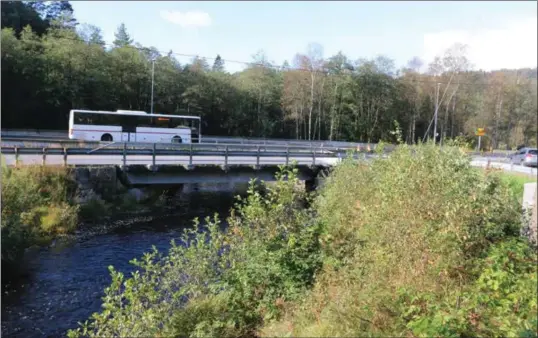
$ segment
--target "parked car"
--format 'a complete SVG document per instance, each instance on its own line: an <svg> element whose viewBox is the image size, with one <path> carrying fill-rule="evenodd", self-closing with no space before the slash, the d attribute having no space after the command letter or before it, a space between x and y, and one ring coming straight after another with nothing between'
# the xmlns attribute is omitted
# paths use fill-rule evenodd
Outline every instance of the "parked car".
<svg viewBox="0 0 538 338"><path fill-rule="evenodd" d="M528 166L537 167L538 165L538 149L536 148L531 148L526 147L519 149L516 153L511 156L511 162L514 164L519 164L524 166Z"/></svg>

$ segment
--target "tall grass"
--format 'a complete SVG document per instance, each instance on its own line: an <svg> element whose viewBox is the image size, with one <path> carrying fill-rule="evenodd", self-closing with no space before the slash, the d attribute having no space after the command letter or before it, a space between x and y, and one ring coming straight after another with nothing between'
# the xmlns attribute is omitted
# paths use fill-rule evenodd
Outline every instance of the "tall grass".
<svg viewBox="0 0 538 338"><path fill-rule="evenodd" d="M229 229L219 231L219 219L207 220L207 227L196 225L193 230L186 231L178 245L174 243L166 255L155 251L132 263L140 268L129 278L111 268L112 283L105 291L102 310L79 328L69 332L69 337L90 336L414 336L525 335L536 331L536 259L527 243L519 239L520 209L517 197L497 175L485 174L472 168L466 155L459 148L425 145L417 147L400 146L387 159L378 159L370 163L347 160L336 168L317 197L304 208L305 195L297 189L295 171L284 170L275 186L267 187L268 194L262 196L252 187L246 199L238 203L228 220Z"/></svg>

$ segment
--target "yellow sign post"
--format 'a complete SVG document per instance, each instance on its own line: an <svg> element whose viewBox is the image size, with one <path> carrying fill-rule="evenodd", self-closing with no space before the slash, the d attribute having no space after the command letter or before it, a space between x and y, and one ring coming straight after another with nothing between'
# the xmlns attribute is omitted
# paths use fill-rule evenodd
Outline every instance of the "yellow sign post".
<svg viewBox="0 0 538 338"><path fill-rule="evenodd" d="M481 141L481 137L484 136L485 136L485 128L477 128L475 132L475 135L478 136L478 151L480 151Z"/></svg>

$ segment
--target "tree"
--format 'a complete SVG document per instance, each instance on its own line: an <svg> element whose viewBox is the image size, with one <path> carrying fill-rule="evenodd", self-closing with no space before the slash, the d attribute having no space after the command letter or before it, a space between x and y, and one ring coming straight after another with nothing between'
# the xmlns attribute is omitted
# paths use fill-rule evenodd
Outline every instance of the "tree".
<svg viewBox="0 0 538 338"><path fill-rule="evenodd" d="M217 56L212 67L212 71L217 72L224 72L225 70L224 60L222 59L220 55L217 55Z"/></svg>
<svg viewBox="0 0 538 338"><path fill-rule="evenodd" d="M99 27L89 24L84 24L79 27L78 33L83 40L89 44L93 44L102 46L106 45L103 38L101 29Z"/></svg>
<svg viewBox="0 0 538 338"><path fill-rule="evenodd" d="M69 24L57 24L61 13L72 13L67 3L31 2L2 2L2 70L2 124L6 128L66 129L68 110L76 108L101 110L132 109L150 111L152 62L155 58L154 109L159 112L201 116L204 134L358 141L395 141L391 132L396 121L405 133L407 142L412 143L428 131L436 101L436 86L440 82L438 121L443 141L460 135L472 137L477 126L486 126L490 138L483 139L483 145L504 148L524 143L530 145L536 144L537 88L537 69L490 71L472 71L465 57L465 46L457 45L435 58L426 72L421 71L423 62L416 57L400 70L396 71L392 60L384 56L353 61L341 52L325 59L320 45L311 44L305 53L297 54L290 63L284 62L281 67L274 67L263 51L259 51L245 70L230 75L224 69L224 63L219 54L212 66L202 57L195 57L190 64L180 64L171 52L163 55L154 47L134 43L123 24L119 26L114 47L131 46L135 47L105 49L101 29L92 25L79 25L75 31Z"/></svg>
<svg viewBox="0 0 538 338"><path fill-rule="evenodd" d="M12 28L17 36L19 35L25 26L29 25L35 33L40 36L45 33L49 26L49 22L41 17L39 11L34 6L35 3L27 3L20 1L3 1L1 7L1 28ZM43 4L40 1L39 4Z"/></svg>
<svg viewBox="0 0 538 338"><path fill-rule="evenodd" d="M77 21L74 17L74 12L71 4L67 1L51 1L43 4L36 4L35 7L40 13L51 25L62 28L74 30L78 24Z"/></svg>
<svg viewBox="0 0 538 338"><path fill-rule="evenodd" d="M193 60L190 66L189 65L189 70L199 72L208 72L210 68L206 58L202 58L198 56L197 56L193 58Z"/></svg>
<svg viewBox="0 0 538 338"><path fill-rule="evenodd" d="M127 46L132 44L134 42L133 41L127 31L126 27L124 23L121 23L117 30L115 34L115 39L113 42L114 46L119 48Z"/></svg>

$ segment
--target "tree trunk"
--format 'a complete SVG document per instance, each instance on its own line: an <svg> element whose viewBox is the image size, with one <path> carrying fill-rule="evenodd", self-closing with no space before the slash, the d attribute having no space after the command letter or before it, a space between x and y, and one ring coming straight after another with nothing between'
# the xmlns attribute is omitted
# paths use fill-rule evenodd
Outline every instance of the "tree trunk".
<svg viewBox="0 0 538 338"><path fill-rule="evenodd" d="M337 102L337 96L338 84L336 81L335 85L334 98L333 105L331 111L330 123L329 140L333 140L334 135L335 119L335 115L337 110L336 106Z"/></svg>
<svg viewBox="0 0 538 338"><path fill-rule="evenodd" d="M313 108L314 104L314 76L312 72L311 75L311 84L310 107L309 111L308 128L308 140L312 139L311 138L312 117Z"/></svg>
<svg viewBox="0 0 538 338"><path fill-rule="evenodd" d="M451 126L450 131L451 139L454 139L454 129L455 113L456 101L456 97L454 97L452 108L451 121Z"/></svg>
<svg viewBox="0 0 538 338"><path fill-rule="evenodd" d="M441 134L442 136L440 141L440 145L442 145L444 140L446 137L446 132L448 120L448 114L450 102L452 101L452 99L455 95L459 87L459 85L456 86L456 87L449 98L446 102L445 109L445 113L442 126Z"/></svg>

